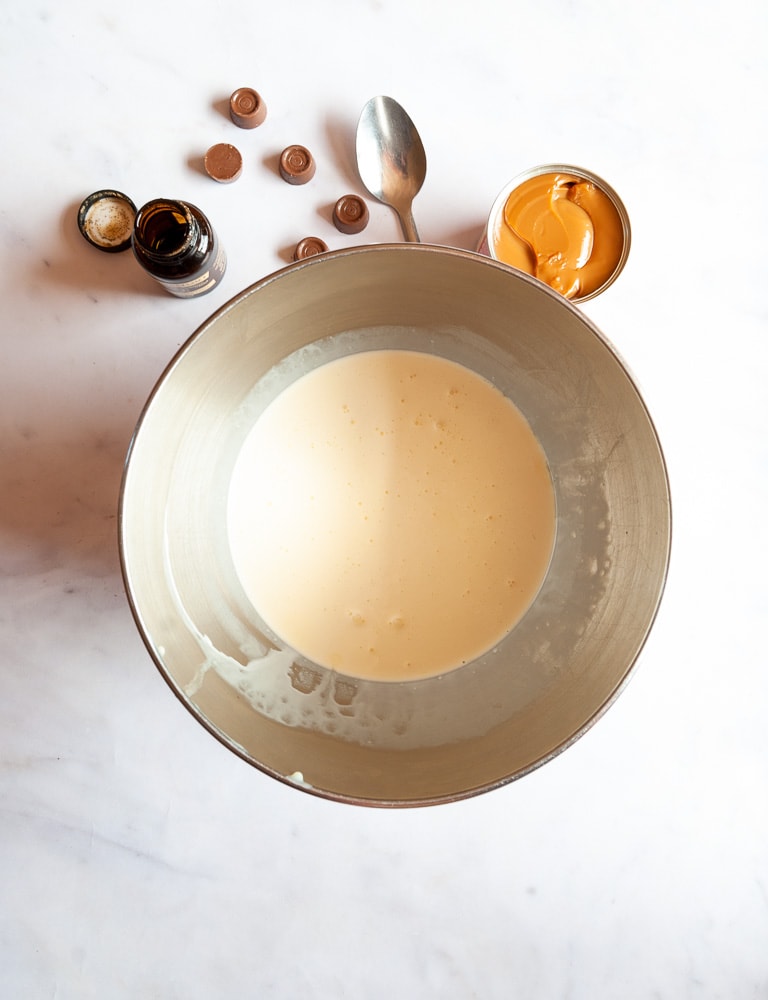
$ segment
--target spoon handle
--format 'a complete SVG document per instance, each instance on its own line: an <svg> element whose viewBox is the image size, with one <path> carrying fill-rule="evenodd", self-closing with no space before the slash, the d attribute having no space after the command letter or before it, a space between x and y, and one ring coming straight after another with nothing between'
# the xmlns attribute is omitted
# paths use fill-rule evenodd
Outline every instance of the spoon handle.
<svg viewBox="0 0 768 1000"><path fill-rule="evenodd" d="M421 243L411 209L398 213L400 220L403 233L406 242L417 243Z"/></svg>

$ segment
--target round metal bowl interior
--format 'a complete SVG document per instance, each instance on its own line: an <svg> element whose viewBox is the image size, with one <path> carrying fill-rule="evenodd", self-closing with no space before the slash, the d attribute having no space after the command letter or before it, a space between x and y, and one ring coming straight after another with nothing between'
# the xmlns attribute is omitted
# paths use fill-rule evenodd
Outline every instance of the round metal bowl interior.
<svg viewBox="0 0 768 1000"><path fill-rule="evenodd" d="M423 805L459 799L502 785L536 768L570 745L594 723L626 683L656 615L667 573L671 522L668 480L657 434L637 387L609 343L579 310L535 280L493 260L462 251L413 244L361 247L311 258L277 272L237 295L198 329L164 372L143 411L127 459L120 501L120 552L127 595L146 647L174 692L199 722L231 750L269 775L309 792L340 801L383 806ZM291 381L322 363L352 352L384 348L425 350L463 364L495 383L524 413L547 455L556 498L556 539L548 573L531 609L497 646L473 662L432 679L397 683L354 679L309 662L270 636L240 587L229 550L226 520L228 486L239 449L262 408Z"/></svg>

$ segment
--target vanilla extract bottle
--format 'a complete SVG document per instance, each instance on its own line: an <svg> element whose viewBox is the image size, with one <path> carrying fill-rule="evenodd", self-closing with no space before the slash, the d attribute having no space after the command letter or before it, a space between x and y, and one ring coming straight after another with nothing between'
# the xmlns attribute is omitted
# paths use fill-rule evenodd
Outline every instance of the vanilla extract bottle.
<svg viewBox="0 0 768 1000"><path fill-rule="evenodd" d="M186 202L166 199L154 199L143 206L136 215L132 237L132 247L138 263L167 290L178 297L189 298L207 294L221 281L226 269L226 255L209 220L197 207Z"/></svg>

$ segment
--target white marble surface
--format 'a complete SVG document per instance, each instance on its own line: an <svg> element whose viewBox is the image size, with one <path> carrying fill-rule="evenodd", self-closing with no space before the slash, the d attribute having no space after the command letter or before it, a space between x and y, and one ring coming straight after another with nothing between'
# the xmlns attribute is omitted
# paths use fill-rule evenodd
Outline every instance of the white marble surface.
<svg viewBox="0 0 768 1000"><path fill-rule="evenodd" d="M768 996L768 697L765 644L767 342L765 294L767 18L763 0L530 3L346 0L211 4L5 0L0 9L2 307L0 385L0 996L10 998L457 998L759 999ZM134 629L118 571L115 516L122 460L143 401L169 357L207 315L246 285L281 266L298 238L315 233L335 247L362 241L334 231L328 209L339 194L360 189L350 154L350 134L366 99L388 93L406 106L424 137L430 173L415 210L423 240L472 248L497 190L519 170L551 160L580 164L604 176L623 194L635 237L627 269L614 287L584 308L615 343L642 385L670 462L675 524L672 567L663 607L633 682L600 723L564 755L514 785L461 804L395 813L341 806L289 789L244 764L204 732L167 690ZM152 285L128 256L101 255L80 240L74 213L84 194L114 186L141 202L158 195L186 197L207 210L230 254L228 277L207 299L180 302ZM216 141L236 142L245 156L245 174L232 186L217 185L201 174L200 157ZM268 104L268 121L253 133L234 129L221 103L243 84L257 88ZM319 161L316 179L293 189L275 175L275 155L291 141L309 145ZM370 242L399 238L392 213L371 203Z"/></svg>

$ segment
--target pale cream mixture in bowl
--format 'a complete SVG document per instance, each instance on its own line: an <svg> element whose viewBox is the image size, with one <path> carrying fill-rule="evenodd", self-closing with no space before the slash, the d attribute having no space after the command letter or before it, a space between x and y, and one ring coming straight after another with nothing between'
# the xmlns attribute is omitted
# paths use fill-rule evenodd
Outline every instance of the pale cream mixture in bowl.
<svg viewBox="0 0 768 1000"><path fill-rule="evenodd" d="M144 642L172 689L197 719L233 751L272 776L328 798L372 805L426 805L476 794L521 776L568 746L597 719L625 685L653 622L665 583L670 545L670 498L663 456L651 418L630 374L608 342L580 310L540 282L505 265L464 251L410 244L340 250L295 264L247 288L202 325L168 366L144 409L126 463L120 508L120 551L128 598Z"/></svg>

